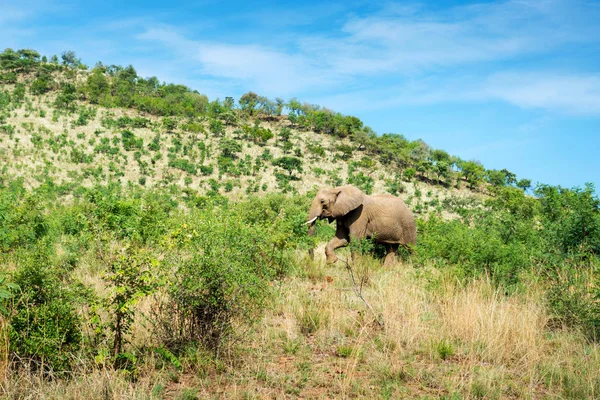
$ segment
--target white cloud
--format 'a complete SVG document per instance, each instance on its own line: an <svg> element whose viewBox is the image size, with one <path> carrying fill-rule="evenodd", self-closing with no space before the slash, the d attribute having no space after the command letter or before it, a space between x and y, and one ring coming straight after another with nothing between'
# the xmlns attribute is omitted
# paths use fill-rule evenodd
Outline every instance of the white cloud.
<svg viewBox="0 0 600 400"><path fill-rule="evenodd" d="M334 76L324 76L327 72L322 70L308 57L302 54L293 54L255 44L236 45L203 41L194 41L186 38L171 28L164 27L147 29L143 34L138 35L139 39L157 41L174 50L184 63L195 61L203 74L211 77L232 79L238 82L242 82L250 89L264 93L280 95L289 95L301 91L307 87L325 86L337 83Z"/></svg>
<svg viewBox="0 0 600 400"><path fill-rule="evenodd" d="M600 115L600 74L559 74L551 72L514 72L496 73L489 77L484 75L474 76L438 76L426 78L412 79L402 84L383 88L370 89L323 96L317 100L322 104L327 104L349 113L371 110L388 109L404 106L414 106L456 102L469 103L488 101L502 101L524 109L544 109L560 115Z"/></svg>
<svg viewBox="0 0 600 400"><path fill-rule="evenodd" d="M510 60L516 57L546 53L563 45L581 42L598 41L600 30L594 18L600 16L599 8L576 2L554 1L541 2L509 1L456 7L444 12L432 13L424 11L407 14L389 13L349 19L342 28L343 36L332 38L310 38L305 41L305 51L317 49L332 67L348 74L412 74L458 66L479 64L487 62Z"/></svg>
<svg viewBox="0 0 600 400"><path fill-rule="evenodd" d="M600 115L600 75L584 75L545 73L534 73L512 72L496 74L490 77L485 89L489 97L502 100L523 108L537 108L553 110L565 114Z"/></svg>

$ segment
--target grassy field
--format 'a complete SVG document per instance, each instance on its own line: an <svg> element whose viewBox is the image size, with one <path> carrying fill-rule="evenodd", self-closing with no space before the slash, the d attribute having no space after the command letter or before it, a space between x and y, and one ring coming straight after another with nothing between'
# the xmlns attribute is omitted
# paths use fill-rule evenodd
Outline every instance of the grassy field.
<svg viewBox="0 0 600 400"><path fill-rule="evenodd" d="M321 256L312 261L299 254L301 270L277 283L262 320L245 333L240 340L229 344L217 359L197 348L190 348L178 359L167 360L158 353L148 356L136 369L136 377L111 367L90 367L83 363L69 380L51 380L26 370L11 375L4 385L5 395L11 398L115 398L170 398L181 399L204 398L490 398L597 398L600 390L600 348L573 331L550 326L543 299L543 290L533 274L529 279L527 292L508 297L483 277L464 283L434 268L415 269L408 261L386 269L370 257L360 257L351 265L363 295L376 313L376 318L357 295L344 265L326 266ZM141 347L150 345L153 336L141 317L136 326L138 342L131 345ZM152 299L139 306L141 315L152 310Z"/></svg>

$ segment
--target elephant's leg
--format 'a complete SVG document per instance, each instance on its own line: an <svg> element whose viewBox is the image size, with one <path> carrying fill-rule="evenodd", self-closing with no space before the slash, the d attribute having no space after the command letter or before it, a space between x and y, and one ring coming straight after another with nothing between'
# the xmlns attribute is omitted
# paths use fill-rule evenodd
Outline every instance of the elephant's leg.
<svg viewBox="0 0 600 400"><path fill-rule="evenodd" d="M397 258L396 255L399 244L386 244L386 250L387 252L384 261L384 266L388 267L392 265L396 262Z"/></svg>
<svg viewBox="0 0 600 400"><path fill-rule="evenodd" d="M348 238L347 234L343 228L338 227L336 231L336 235L331 240L326 247L325 251L326 255L327 263L335 263L338 259L336 255L334 254L334 250L340 247L346 246L348 243Z"/></svg>

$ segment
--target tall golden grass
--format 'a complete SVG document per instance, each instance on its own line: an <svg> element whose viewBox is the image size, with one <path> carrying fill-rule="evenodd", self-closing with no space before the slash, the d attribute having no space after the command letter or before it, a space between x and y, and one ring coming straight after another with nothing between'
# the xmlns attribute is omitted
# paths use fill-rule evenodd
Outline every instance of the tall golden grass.
<svg viewBox="0 0 600 400"><path fill-rule="evenodd" d="M327 266L318 258L304 270L274 286L275 295L263 318L249 332L244 341L233 344L218 362L203 357L201 351L192 349L180 356L183 366L182 372L150 355L139 365L138 378L133 380L121 371L83 364L70 380L47 380L22 371L11 374L3 388L7 398L102 398L115 399L158 398L352 398L521 398L600 398L600 349L577 332L552 329L548 325L549 316L543 302L543 288L532 283L525 292L507 295L484 277L460 283L451 275L433 268L415 269L409 264L398 264L391 268L384 268L370 257L357 257L352 265L363 284L362 293L384 324L379 325L364 303L357 296L343 264ZM139 312L150 310L151 304L142 303ZM153 341L146 331L141 344Z"/></svg>

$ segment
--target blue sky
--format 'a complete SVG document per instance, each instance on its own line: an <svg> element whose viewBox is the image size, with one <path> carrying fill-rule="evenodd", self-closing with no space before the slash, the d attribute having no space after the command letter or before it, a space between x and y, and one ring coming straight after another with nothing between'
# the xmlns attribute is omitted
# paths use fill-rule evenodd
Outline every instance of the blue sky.
<svg viewBox="0 0 600 400"><path fill-rule="evenodd" d="M85 64L93 66L97 60L108 64L133 65L141 76L155 76L166 82L182 83L213 98L240 95L250 90L266 96L298 99L359 117L378 133L400 133L411 139L421 138L435 148L441 148L464 159L480 160L487 168L506 168L535 182L572 187L591 182L600 187L600 1L554 0L399 2L382 1L305 2L237 2L93 1L77 2L44 0L0 1L0 48L33 48L48 56L73 49Z"/></svg>

